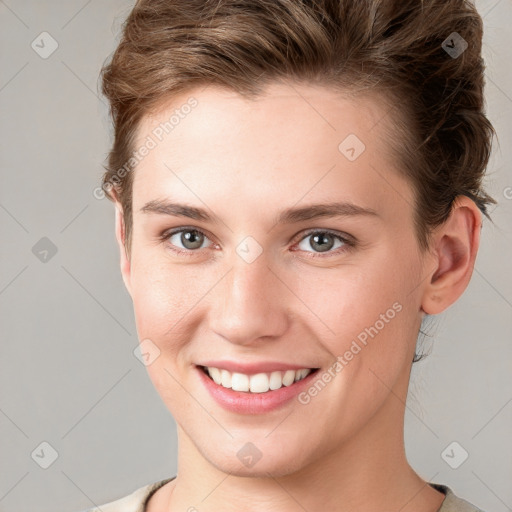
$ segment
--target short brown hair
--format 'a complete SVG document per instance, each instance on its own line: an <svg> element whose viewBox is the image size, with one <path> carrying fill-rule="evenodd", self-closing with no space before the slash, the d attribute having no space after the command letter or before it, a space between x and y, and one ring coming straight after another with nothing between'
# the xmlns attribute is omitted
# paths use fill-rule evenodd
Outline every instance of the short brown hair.
<svg viewBox="0 0 512 512"><path fill-rule="evenodd" d="M396 126L400 135L393 143L399 170L411 184L415 193L414 218L417 239L423 251L429 247L431 230L448 219L455 198L459 195L469 196L489 219L487 204L497 202L482 190L482 181L491 151L493 128L484 113L484 65L481 55L483 24L474 4L463 0L138 0L125 22L120 43L101 73L103 93L110 102L115 137L103 178L103 188L113 200L112 189L123 207L125 222L125 249L130 253L132 222L132 197L133 167L129 165L138 126L143 116L175 95L200 85L217 84L249 97L259 95L270 81L286 79L333 87L353 93L376 91L386 94L396 111Z"/></svg>

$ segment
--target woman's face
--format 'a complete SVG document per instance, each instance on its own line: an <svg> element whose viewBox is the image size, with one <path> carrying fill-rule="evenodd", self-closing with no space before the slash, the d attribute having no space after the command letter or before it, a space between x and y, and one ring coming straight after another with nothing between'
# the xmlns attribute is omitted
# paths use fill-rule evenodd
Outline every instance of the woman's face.
<svg viewBox="0 0 512 512"><path fill-rule="evenodd" d="M413 196L411 186L397 174L383 129L394 120L377 98L349 99L323 87L274 84L256 101L246 100L232 92L211 86L182 95L141 123L136 146L140 161L134 173L132 242L130 262L122 258L122 273L133 301L138 332L153 383L178 424L181 446L192 457L223 471L241 475L288 474L355 446L367 448L401 438L404 403L415 344L423 313L421 307L428 261L419 252L413 229ZM248 384L255 392L230 390L206 376L201 366L218 367L212 374L241 390ZM180 216L173 203L204 211L204 215ZM289 379L307 372L289 373L294 369L319 369L291 385ZM351 204L334 208L311 207L336 203Z"/></svg>

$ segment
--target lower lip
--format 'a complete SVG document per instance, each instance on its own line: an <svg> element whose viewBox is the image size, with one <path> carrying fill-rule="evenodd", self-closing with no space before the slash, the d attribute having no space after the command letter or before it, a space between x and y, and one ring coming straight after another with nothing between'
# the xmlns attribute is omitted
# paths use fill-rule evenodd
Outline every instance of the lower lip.
<svg viewBox="0 0 512 512"><path fill-rule="evenodd" d="M219 405L232 412L248 414L260 414L274 410L289 402L302 391L309 386L318 371L313 372L303 379L295 382L289 386L284 386L276 390L269 391L264 393L255 393L234 391L217 384L210 378L205 373L200 367L196 367L200 379L203 383L210 394Z"/></svg>

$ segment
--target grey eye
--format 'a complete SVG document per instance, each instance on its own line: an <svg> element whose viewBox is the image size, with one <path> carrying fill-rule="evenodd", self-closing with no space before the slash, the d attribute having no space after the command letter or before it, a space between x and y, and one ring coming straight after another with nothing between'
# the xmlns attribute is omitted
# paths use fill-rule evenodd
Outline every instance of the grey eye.
<svg viewBox="0 0 512 512"><path fill-rule="evenodd" d="M301 244L307 243L307 240L312 240L308 245L313 248L317 252L327 252L334 248L336 240L340 241L342 243L335 248L341 247L345 242L338 236L328 232L318 231L307 235L300 241L299 246L300 249L309 252L306 247L301 247Z"/></svg>
<svg viewBox="0 0 512 512"><path fill-rule="evenodd" d="M178 247L183 248L188 250L192 250L197 249L201 247L206 238L204 234L197 230L188 229L173 233L169 238L169 241ZM182 246L178 245L173 241L173 237L179 236L179 242Z"/></svg>

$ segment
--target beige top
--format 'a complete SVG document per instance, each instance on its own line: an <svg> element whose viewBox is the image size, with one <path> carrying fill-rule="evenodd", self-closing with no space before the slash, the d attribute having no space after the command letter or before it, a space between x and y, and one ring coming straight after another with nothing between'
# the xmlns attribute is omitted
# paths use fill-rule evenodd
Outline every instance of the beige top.
<svg viewBox="0 0 512 512"><path fill-rule="evenodd" d="M118 500L93 508L87 510L82 512L146 512L146 504L151 496L161 487L176 477L173 477L154 483L139 488L132 493ZM432 487L446 495L446 496L437 512L483 512L482 510L455 495L450 488L444 485L440 484L429 483Z"/></svg>

